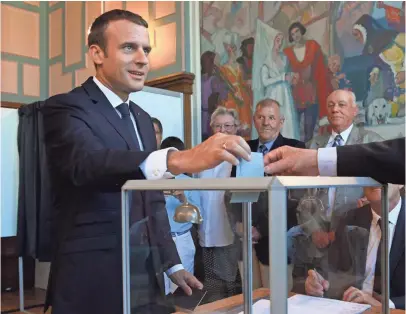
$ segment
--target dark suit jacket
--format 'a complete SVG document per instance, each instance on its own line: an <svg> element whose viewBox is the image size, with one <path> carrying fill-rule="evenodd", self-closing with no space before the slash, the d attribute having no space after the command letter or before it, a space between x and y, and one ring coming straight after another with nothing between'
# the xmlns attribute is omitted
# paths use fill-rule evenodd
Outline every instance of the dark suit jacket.
<svg viewBox="0 0 406 314"><path fill-rule="evenodd" d="M265 192L260 194L258 201L252 205L252 224L255 226L262 236L258 242L254 247L255 247L256 254L260 262L265 265L269 265L269 242L268 219L268 193ZM289 146L301 148L305 148L305 143L294 139L285 138L280 133L271 148L271 151L279 147L285 146ZM229 216L232 220L232 226L237 222L242 222L242 204L229 204L226 202L228 208ZM287 219L288 229L297 224L296 212L297 202L298 201L288 200L288 206ZM255 139L247 142L254 153L258 150L259 140ZM232 167L231 177L236 177L236 167Z"/></svg>
<svg viewBox="0 0 406 314"><path fill-rule="evenodd" d="M370 225L372 220L372 214L370 205L365 205L364 207L348 211L337 228L336 235L336 239L333 243L327 250L324 258L309 260L303 263L295 263L293 271L293 278L294 282L293 291L297 293L305 293L304 284L307 277L307 271L316 267L316 268L330 283L330 288L325 295L326 297L337 298L341 299L345 290L351 286L361 289L363 284L366 264ZM398 309L405 309L405 205L404 198L402 198L402 206L398 218L390 252L389 266L390 290L390 298ZM296 250L300 251L300 246L296 246Z"/></svg>
<svg viewBox="0 0 406 314"><path fill-rule="evenodd" d="M54 226L57 236L57 253L52 261L48 301L52 302L54 313L122 313L122 291L121 228L128 228L131 226L121 226L121 186L128 180L141 180L145 178L139 166L156 147L154 129L149 115L135 104L131 103L131 108L145 151L137 151L129 133L116 111L90 77L83 85L66 94L57 95L49 99L43 109L46 148L55 196L54 201ZM131 245L136 247L143 243L153 249L149 261L161 289L163 289L163 271L175 265L181 263L171 236L163 194L159 191L139 192L135 191L132 195L130 215L130 224L135 227L139 221L146 218L146 227L133 237Z"/></svg>
<svg viewBox="0 0 406 314"><path fill-rule="evenodd" d="M371 177L383 183L405 184L405 137L397 139L358 145L348 145L337 147L337 176L354 176Z"/></svg>

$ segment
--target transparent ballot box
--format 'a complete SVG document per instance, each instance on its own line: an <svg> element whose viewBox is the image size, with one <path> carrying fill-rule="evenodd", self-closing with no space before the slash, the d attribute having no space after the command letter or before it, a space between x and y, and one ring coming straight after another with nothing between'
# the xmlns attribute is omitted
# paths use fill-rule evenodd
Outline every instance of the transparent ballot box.
<svg viewBox="0 0 406 314"><path fill-rule="evenodd" d="M389 313L389 268L388 187L370 178L336 177L288 177L276 176L260 178L229 178L173 180L129 180L122 188L122 258L123 280L123 314L148 312L153 302L152 312L169 313L172 307L174 312L253 313L265 310L270 313L289 313L306 312L306 306L318 306L353 313L350 305L359 303L340 302L353 293L352 301L358 297L356 291L375 291L374 285L379 282L382 313ZM184 268L190 262L203 260L204 276L200 277L196 265L194 270L196 277L204 283L202 294L193 290L192 298L182 294L176 295L182 288L168 284L176 257L172 241L176 244ZM381 276L374 282L374 271L369 268L366 261L372 215L368 202L378 202L381 209L381 239L376 259L381 265ZM240 231L230 216L219 224L220 218L209 218L220 209L212 200L217 198L227 206L237 206L241 211ZM190 243L182 244L184 249L194 245L191 239L203 247L202 253L196 252L193 261L186 262L180 251L181 240L187 229L185 224L192 224L197 233L190 236ZM220 241L217 237L199 238L202 227L212 236L219 230L230 228L235 234L234 242L223 248L212 248L207 242ZM265 268L268 287L255 284L257 255L262 273ZM212 274L222 278L221 293L217 299L208 292L219 282L207 280ZM267 246L261 248L256 237L257 230L253 226L257 223L265 226L269 233L260 235L260 239L266 238ZM356 224L350 218L364 212L369 218L369 225ZM266 218L253 222L260 201ZM187 191L199 192L201 204L194 204ZM268 267L263 267L259 249L269 258ZM315 282L322 285L322 295L309 293L320 288ZM372 196L365 200L365 188L369 188ZM236 274L238 285L227 278ZM235 242L239 248L234 256ZM179 190L187 196L179 197ZM365 308L365 313L372 313L370 309ZM170 232L173 227L180 232ZM171 197L178 200L169 203ZM295 223L289 226L293 216ZM169 225L164 221L173 219ZM241 260L238 268L236 260ZM235 261L232 266L229 261Z"/></svg>

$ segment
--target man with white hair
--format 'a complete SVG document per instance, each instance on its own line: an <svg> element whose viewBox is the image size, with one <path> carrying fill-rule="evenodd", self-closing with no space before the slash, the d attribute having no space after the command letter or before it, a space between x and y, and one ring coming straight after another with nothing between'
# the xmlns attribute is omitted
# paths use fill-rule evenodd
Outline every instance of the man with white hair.
<svg viewBox="0 0 406 314"><path fill-rule="evenodd" d="M332 92L327 99L327 118L331 127L331 135L327 134L315 136L307 145L309 149L317 149L327 147L335 147L347 145L361 144L379 141L383 141L382 137L373 131L369 131L354 125L354 120L358 112L355 95L352 91L338 89ZM318 209L318 214L306 212L306 209L298 208L299 214L299 223L306 233L311 237L314 244L317 248L322 249L328 246L332 240L329 232L334 231L336 223L339 221L339 217L351 208L355 208L357 204L357 200L362 196L363 192L362 188L348 187L342 188L319 189L319 193L311 193L320 199L323 206ZM305 221L308 217L312 217L309 221Z"/></svg>

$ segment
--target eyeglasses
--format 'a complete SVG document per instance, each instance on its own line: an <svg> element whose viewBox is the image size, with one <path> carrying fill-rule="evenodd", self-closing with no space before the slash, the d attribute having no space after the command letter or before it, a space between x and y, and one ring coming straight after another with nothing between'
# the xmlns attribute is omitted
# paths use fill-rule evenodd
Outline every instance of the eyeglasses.
<svg viewBox="0 0 406 314"><path fill-rule="evenodd" d="M235 128L235 124L215 124L217 125L213 125L213 128L217 130L221 130L224 127L225 130L231 130L234 126Z"/></svg>

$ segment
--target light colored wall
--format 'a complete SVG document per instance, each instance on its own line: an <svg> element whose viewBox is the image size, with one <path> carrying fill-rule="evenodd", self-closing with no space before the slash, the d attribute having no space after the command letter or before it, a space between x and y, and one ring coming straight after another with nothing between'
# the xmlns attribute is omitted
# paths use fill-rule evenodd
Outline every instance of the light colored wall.
<svg viewBox="0 0 406 314"><path fill-rule="evenodd" d="M13 2L1 2L1 99L7 101L13 101L26 103L37 100L46 96L45 83L46 58L45 47L42 45L44 41L44 29L45 23L41 20L46 4L47 3L34 1L26 2L11 1Z"/></svg>
<svg viewBox="0 0 406 314"><path fill-rule="evenodd" d="M26 103L46 98L50 96L68 91L84 82L88 77L94 74L93 64L88 60L86 43L88 29L94 19L103 12L117 8L126 9L139 14L148 21L151 42L153 49L150 55L151 68L148 80L185 70L185 61L184 6L184 2L167 1L163 2L133 1L96 1L66 2L62 1L40 2L27 2L11 1L1 3L2 14L1 29L2 76L1 89L2 100Z"/></svg>

